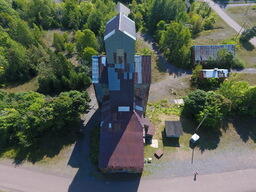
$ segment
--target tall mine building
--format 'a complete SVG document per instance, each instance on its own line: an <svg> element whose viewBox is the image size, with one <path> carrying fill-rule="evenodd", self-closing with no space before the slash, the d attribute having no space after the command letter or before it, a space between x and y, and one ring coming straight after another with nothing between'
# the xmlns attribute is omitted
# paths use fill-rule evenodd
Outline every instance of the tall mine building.
<svg viewBox="0 0 256 192"><path fill-rule="evenodd" d="M142 172L144 163L144 143L150 140L154 133L154 129L149 120L144 117L148 98L151 79L151 56L137 55L135 53L136 33L135 22L128 17L130 10L119 2L117 8L118 14L107 22L104 37L106 56L92 56L92 79L94 86L96 95L100 108L101 113L100 132L99 167L103 172L129 172L138 173Z"/></svg>

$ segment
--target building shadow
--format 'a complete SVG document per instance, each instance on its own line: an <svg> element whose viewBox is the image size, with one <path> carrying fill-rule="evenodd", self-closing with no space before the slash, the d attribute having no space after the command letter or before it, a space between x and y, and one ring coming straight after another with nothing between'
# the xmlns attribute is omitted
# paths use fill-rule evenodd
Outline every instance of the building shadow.
<svg viewBox="0 0 256 192"><path fill-rule="evenodd" d="M77 141L74 147L73 151L69 160L68 165L74 168L79 168L69 187L68 192L96 192L100 191L105 192L113 192L117 191L128 192L137 192L138 188L140 182L141 174L128 174L124 173L114 174L104 174L98 170L97 166L91 162L90 155L90 134L93 128L99 123L100 117L100 110L98 109L93 115L86 125L83 128L83 137Z"/></svg>
<svg viewBox="0 0 256 192"><path fill-rule="evenodd" d="M162 134L162 138L163 146L174 147L180 147L179 138L175 138L175 137L170 138L166 137L166 135L165 131L162 131L161 134Z"/></svg>

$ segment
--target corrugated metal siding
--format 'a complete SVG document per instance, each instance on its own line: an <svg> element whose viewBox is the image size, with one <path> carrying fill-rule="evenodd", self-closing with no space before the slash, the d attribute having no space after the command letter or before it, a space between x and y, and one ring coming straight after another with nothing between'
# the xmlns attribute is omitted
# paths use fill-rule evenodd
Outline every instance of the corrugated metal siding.
<svg viewBox="0 0 256 192"><path fill-rule="evenodd" d="M99 83L99 57L97 56L92 56L92 83Z"/></svg>
<svg viewBox="0 0 256 192"><path fill-rule="evenodd" d="M136 79L136 83L141 84L142 84L142 57L138 55L135 55L135 67Z"/></svg>
<svg viewBox="0 0 256 192"><path fill-rule="evenodd" d="M225 77L224 78L228 77L229 72L228 69L206 69L202 70L203 77L206 78L221 78Z"/></svg>
<svg viewBox="0 0 256 192"><path fill-rule="evenodd" d="M120 90L120 80L118 79L118 75L114 68L109 67L108 70L108 78L109 90L111 91L115 91Z"/></svg>
<svg viewBox="0 0 256 192"><path fill-rule="evenodd" d="M145 84L150 84L151 82L151 56L142 56L142 83Z"/></svg>
<svg viewBox="0 0 256 192"><path fill-rule="evenodd" d="M197 45L193 46L194 54L194 60L197 61L206 61L210 59L210 58L215 59L217 58L217 54L220 49L226 49L234 55L235 55L235 45L230 44L228 45Z"/></svg>

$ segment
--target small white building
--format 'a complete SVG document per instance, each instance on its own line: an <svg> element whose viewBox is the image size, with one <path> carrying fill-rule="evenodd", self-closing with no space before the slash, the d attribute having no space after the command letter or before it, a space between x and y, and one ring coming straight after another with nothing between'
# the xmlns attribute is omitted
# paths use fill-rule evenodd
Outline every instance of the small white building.
<svg viewBox="0 0 256 192"><path fill-rule="evenodd" d="M229 75L229 70L227 69L221 69L215 68L213 69L203 69L201 72L202 78L227 78Z"/></svg>

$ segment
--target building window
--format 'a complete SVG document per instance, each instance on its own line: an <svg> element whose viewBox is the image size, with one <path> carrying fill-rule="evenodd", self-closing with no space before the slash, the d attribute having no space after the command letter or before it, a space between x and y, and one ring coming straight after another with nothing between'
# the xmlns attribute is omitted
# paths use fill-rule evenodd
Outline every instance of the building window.
<svg viewBox="0 0 256 192"><path fill-rule="evenodd" d="M119 106L118 109L119 112L129 112L130 111L130 107L128 106Z"/></svg>
<svg viewBox="0 0 256 192"><path fill-rule="evenodd" d="M123 57L122 56L118 56L118 63L121 64L123 63Z"/></svg>

